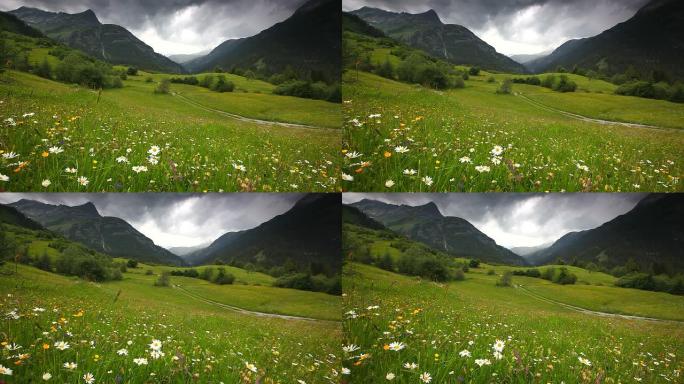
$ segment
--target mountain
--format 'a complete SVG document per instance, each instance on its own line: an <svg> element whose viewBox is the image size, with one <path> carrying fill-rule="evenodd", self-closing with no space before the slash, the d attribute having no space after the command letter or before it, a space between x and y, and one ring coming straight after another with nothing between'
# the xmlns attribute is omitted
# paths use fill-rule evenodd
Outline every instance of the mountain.
<svg viewBox="0 0 684 384"><path fill-rule="evenodd" d="M219 67L227 70L234 67L255 69L256 63L264 63L268 73L282 72L289 66L297 72L311 74L314 79L319 78L331 82L339 82L341 62L341 21L340 16L341 0L309 0L296 10L293 15L284 21L276 24L256 35L247 38L228 40L221 44L205 56L185 63L185 67L195 73Z"/></svg>
<svg viewBox="0 0 684 384"><path fill-rule="evenodd" d="M138 231L125 221L119 218L101 216L93 204L89 203L78 206L52 205L30 200L23 199L9 205L46 228L62 235L68 239L82 244L94 250L117 257L124 257L146 262L165 264L180 265L184 264L183 260L169 251L158 246L151 240Z"/></svg>
<svg viewBox="0 0 684 384"><path fill-rule="evenodd" d="M519 247L515 247L509 248L510 250L518 255L522 256L523 258L527 259L527 256L545 249L554 243L546 243L537 246Z"/></svg>
<svg viewBox="0 0 684 384"><path fill-rule="evenodd" d="M525 64L530 62L544 57L549 55L552 52L542 52L544 53L530 54L521 54L513 55L509 56L510 58L519 63L525 65Z"/></svg>
<svg viewBox="0 0 684 384"><path fill-rule="evenodd" d="M490 262L515 265L526 265L525 260L509 250L496 244L496 242L481 232L466 220L456 217L443 216L436 205L432 202L421 206L394 205L366 199L350 205L359 209L371 218L380 222L388 229L406 236L410 239L424 243L435 249L460 257L476 258L486 262Z"/></svg>
<svg viewBox="0 0 684 384"><path fill-rule="evenodd" d="M624 72L631 64L645 75L652 70L662 70L680 79L684 78L684 2L677 0L652 0L644 6L631 18L593 37L571 40L560 46L548 56L528 63L528 67L537 72L552 70L559 66L569 69L576 65L581 68L596 70L599 62L603 59L608 63L607 72L611 74Z"/></svg>
<svg viewBox="0 0 684 384"><path fill-rule="evenodd" d="M202 249L206 248L207 245L199 245L201 246L179 247L171 247L167 248L167 250L176 255L181 257L182 258L187 255Z"/></svg>
<svg viewBox="0 0 684 384"><path fill-rule="evenodd" d="M385 37L384 33L375 27L371 26L362 19L356 15L346 12L342 12L342 27L343 31L350 31L356 33L373 37Z"/></svg>
<svg viewBox="0 0 684 384"><path fill-rule="evenodd" d="M52 39L84 52L94 57L111 63L135 66L145 70L175 73L182 73L182 67L164 56L155 52L152 48L137 38L126 29L118 25L110 24L102 24L91 9L80 13L72 14L61 12L50 12L25 6L9 12L25 22L30 26L39 30Z"/></svg>
<svg viewBox="0 0 684 384"><path fill-rule="evenodd" d="M0 31L7 31L18 34L33 37L45 37L39 30L29 26L21 20L14 15L6 12L0 12Z"/></svg>
<svg viewBox="0 0 684 384"><path fill-rule="evenodd" d="M206 52L202 52L191 54L181 54L169 55L168 58L176 63L181 64L181 65L190 61L204 56L208 54L210 52L208 51Z"/></svg>
<svg viewBox="0 0 684 384"><path fill-rule="evenodd" d="M415 48L420 49L435 57L444 59L453 63L479 66L485 69L517 73L522 73L526 71L524 67L510 58L497 52L494 48L486 43L465 27L454 24L443 24L434 10L418 14L404 13L397 13L369 7L363 7L350 13L359 17L388 36Z"/></svg>
<svg viewBox="0 0 684 384"><path fill-rule="evenodd" d="M28 218L23 214L13 207L6 205L0 205L0 223L3 223L30 229L37 230L44 229L41 225L34 221Z"/></svg>
<svg viewBox="0 0 684 384"><path fill-rule="evenodd" d="M342 222L354 225L372 229L381 230L386 228L381 224L375 220L369 217L357 208L349 205L343 205L342 210Z"/></svg>
<svg viewBox="0 0 684 384"><path fill-rule="evenodd" d="M230 232L223 235L205 249L187 256L187 260L195 264L201 264L219 261L233 265L251 263L264 268L269 268L294 263L300 270L311 268L312 271L325 273L331 275L339 273L341 266L341 198L340 194L312 193L302 198L288 211L254 228L238 232Z"/></svg>
<svg viewBox="0 0 684 384"><path fill-rule="evenodd" d="M536 264L552 263L559 259L571 264L574 260L586 263L590 262L609 268L626 264L631 258L644 269L656 265L669 272L684 272L684 194L651 194L642 200L630 211L613 219L594 229L569 233L559 239L550 247L532 255Z"/></svg>

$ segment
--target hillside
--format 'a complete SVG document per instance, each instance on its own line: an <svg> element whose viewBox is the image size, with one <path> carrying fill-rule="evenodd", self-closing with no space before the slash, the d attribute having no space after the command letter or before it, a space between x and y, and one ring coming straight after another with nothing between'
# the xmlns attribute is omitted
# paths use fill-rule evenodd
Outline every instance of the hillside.
<svg viewBox="0 0 684 384"><path fill-rule="evenodd" d="M157 53L149 46L137 38L126 29L118 25L110 24L102 24L92 10L74 14L50 12L28 7L22 7L9 12L25 22L30 26L39 30L52 39L84 52L93 57L115 64L131 65L147 70L174 73L179 73L183 71L181 66L162 55Z"/></svg>
<svg viewBox="0 0 684 384"><path fill-rule="evenodd" d="M43 227L35 221L28 218L23 214L13 207L6 205L0 205L0 223L8 224L29 229L38 230L43 229Z"/></svg>
<svg viewBox="0 0 684 384"><path fill-rule="evenodd" d="M646 77L652 70L661 70L679 79L684 78L684 30L684 2L677 0L652 0L638 11L633 17L593 37L568 41L559 47L548 56L532 61L526 65L535 72L547 71L560 66L570 69L576 65L581 68L599 70L597 65L602 59L609 65L605 70L606 74L623 73L631 64Z"/></svg>
<svg viewBox="0 0 684 384"><path fill-rule="evenodd" d="M431 10L421 14L397 13L369 7L364 7L351 12L382 32L386 35L415 48L421 49L431 55L451 62L455 64L463 64L479 66L485 69L516 73L522 73L526 71L524 67L510 58L497 52L494 48L479 38L467 28L459 25L442 23L435 11Z"/></svg>
<svg viewBox="0 0 684 384"><path fill-rule="evenodd" d="M68 239L82 244L94 250L113 256L131 258L141 261L165 264L178 265L184 264L182 259L168 251L154 244L154 242L138 231L125 221L119 218L101 216L94 205L90 203L72 207L64 205L52 205L30 200L23 199L9 205L46 228L62 235Z"/></svg>
<svg viewBox="0 0 684 384"><path fill-rule="evenodd" d="M251 263L264 268L268 268L293 264L300 270L310 270L315 273L322 273L333 275L339 273L341 266L340 251L341 231L340 213L341 207L340 194L308 194L294 205L290 210L254 228L239 232L231 232L223 235L204 250L188 255L185 259L194 264L203 264L218 261L232 265Z"/></svg>
<svg viewBox="0 0 684 384"><path fill-rule="evenodd" d="M38 30L34 28L29 26L21 20L14 15L6 12L0 12L0 30L14 33L27 36L34 37L43 37L44 35Z"/></svg>
<svg viewBox="0 0 684 384"><path fill-rule="evenodd" d="M631 258L644 270L652 269L656 273L684 271L684 198L681 194L652 194L642 200L630 211L594 229L567 234L555 242L551 247L531 255L530 261L539 264L549 263L559 259L567 263L577 261L587 263L592 262L599 266L609 268L626 264Z"/></svg>
<svg viewBox="0 0 684 384"><path fill-rule="evenodd" d="M431 203L420 206L394 205L366 199L356 203L351 204L392 231L402 234L415 241L419 241L435 249L459 257L476 258L488 262L516 265L526 265L525 260L509 250L496 244L494 240L481 232L466 220L456 217L443 216L435 204Z"/></svg>
<svg viewBox="0 0 684 384"><path fill-rule="evenodd" d="M185 63L184 66L192 72L202 72L218 66L226 70L236 67L257 70L257 66L266 66L260 70L269 73L279 73L290 67L301 75L308 75L314 80L323 80L327 82L339 82L341 38L340 0L310 0L296 10L291 17L253 36L239 39L228 40L218 46L207 55Z"/></svg>

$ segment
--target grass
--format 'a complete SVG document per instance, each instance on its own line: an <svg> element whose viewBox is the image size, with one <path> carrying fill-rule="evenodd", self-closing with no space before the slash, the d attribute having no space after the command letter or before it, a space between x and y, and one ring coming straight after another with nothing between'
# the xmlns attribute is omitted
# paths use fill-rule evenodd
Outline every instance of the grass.
<svg viewBox="0 0 684 384"><path fill-rule="evenodd" d="M17 154L14 158L0 158L0 173L11 179L0 183L0 189L8 191L88 191L92 192L173 191L334 191L338 189L340 131L336 130L300 129L239 121L183 101L179 96L153 94L154 83L144 83L142 75L125 81L125 88L102 91L102 95L89 90L47 80L24 73L7 71L0 80L0 149L2 155ZM293 116L307 116L311 105L339 113L339 106L321 107L323 102L264 94L253 95L273 103L268 114L274 115L281 100L283 109ZM229 98L252 93L234 94L213 102L224 103L225 111L233 113ZM154 145L160 148L155 164L149 161L149 152ZM323 122L322 113L298 121L312 123ZM259 104L254 102L253 117L264 118L259 111ZM63 153L49 153L49 147L61 148ZM78 177L86 177L87 184L78 182ZM76 168L76 173L65 172L66 168ZM43 180L49 180L50 184L44 188Z"/></svg>
<svg viewBox="0 0 684 384"><path fill-rule="evenodd" d="M684 190L681 180L683 169L678 160L684 148L684 136L681 131L632 128L584 122L537 106L516 95L495 95L496 83L486 83L487 74L470 77L464 89L438 91L385 79L371 74L349 71L344 75L343 90L344 137L343 142L344 165L341 171L348 175L342 186L344 191L428 191L432 192L529 191L660 191L671 192ZM514 85L514 92L535 92L528 97L552 105L554 97L571 112L589 114L574 105L591 108L591 98L598 98L611 105L613 116L627 117L637 114L644 118L639 121L684 127L682 116L684 105L654 100L628 98L615 95L579 92L559 96L536 87ZM592 79L591 86L602 88L607 86ZM495 156L492 151L500 146L501 155ZM671 109L661 108L662 103L670 104ZM408 152L397 151L397 147L404 147ZM574 98L574 102L564 103L567 98ZM599 117L601 106L594 111Z"/></svg>
<svg viewBox="0 0 684 384"><path fill-rule="evenodd" d="M355 351L345 353L343 366L351 369L349 382L384 383L388 374L396 375L392 383L419 383L421 374L428 373L433 382L466 382L543 383L550 382L599 383L637 382L660 383L681 381L684 328L683 323L642 321L587 315L527 295L519 288L494 286L497 277L481 273L467 273L465 281L439 284L396 274L361 264L348 264L345 268L345 344L359 346ZM643 311L653 316L668 309L651 310L647 301L658 300L658 293L643 292ZM583 285L559 287L571 293L578 288L602 290L603 286ZM497 340L503 341L501 360L495 357L493 346ZM398 352L388 349L391 342L402 342L406 346ZM671 296L668 304L684 302L681 297ZM414 369L403 367L407 363L418 364ZM476 363L476 359L487 359L481 366ZM514 285L522 280L514 275ZM625 289L623 297L634 292ZM671 314L677 313L675 308L670 308Z"/></svg>
<svg viewBox="0 0 684 384"><path fill-rule="evenodd" d="M22 266L17 275L9 275L10 266L4 266L0 283L0 305L5 316L0 321L3 365L13 369L12 376L2 376L10 382L39 382L44 373L52 374L52 382L83 382L83 374L92 373L97 382L150 382L183 383L191 382L234 383L261 382L270 383L303 381L309 383L335 383L339 368L338 352L341 336L339 323L286 320L241 314L181 295L173 288L154 287L146 278L127 273L123 281L99 284L90 283ZM149 345L154 340L161 340L164 355L155 360ZM71 347L59 351L54 344L65 340ZM70 371L62 365L68 362L75 362L78 367ZM133 361L137 358L147 358L147 364L139 365ZM302 293L301 300L306 302L306 294ZM253 372L248 363L256 367Z"/></svg>

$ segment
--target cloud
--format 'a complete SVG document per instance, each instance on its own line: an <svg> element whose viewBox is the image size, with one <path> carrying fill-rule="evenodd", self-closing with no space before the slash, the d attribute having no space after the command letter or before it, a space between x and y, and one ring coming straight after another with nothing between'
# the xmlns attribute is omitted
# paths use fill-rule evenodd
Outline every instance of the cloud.
<svg viewBox="0 0 684 384"><path fill-rule="evenodd" d="M51 204L62 204L72 206L92 202L103 216L112 216L122 218L157 244L165 247L202 245L210 243L224 233L252 228L290 209L303 195L295 193L205 194L144 193L1 193L0 203L6 204L23 199L29 199Z"/></svg>
<svg viewBox="0 0 684 384"><path fill-rule="evenodd" d="M156 51L166 55L183 53L187 54L210 50L228 39L251 36L289 17L306 0L111 0L3 0L0 6L1 10L12 10L22 6L34 7L50 11L76 13L92 9L102 23L118 24L126 28Z"/></svg>
<svg viewBox="0 0 684 384"><path fill-rule="evenodd" d="M420 2L409 0L343 0L343 9L348 11L367 6L375 7L391 11L416 13L434 9L444 23L459 24L469 28L479 37L504 54L533 54L551 50L570 39L593 36L633 16L639 8L649 0L460 0L431 0Z"/></svg>
<svg viewBox="0 0 684 384"><path fill-rule="evenodd" d="M499 244L506 247L535 246L552 242L569 232L594 228L630 210L646 194L634 193L571 193L563 194L503 193L397 193L391 194L371 193L344 193L343 202L347 204L366 198L393 204L420 205L435 202L443 215L460 217L468 221Z"/></svg>

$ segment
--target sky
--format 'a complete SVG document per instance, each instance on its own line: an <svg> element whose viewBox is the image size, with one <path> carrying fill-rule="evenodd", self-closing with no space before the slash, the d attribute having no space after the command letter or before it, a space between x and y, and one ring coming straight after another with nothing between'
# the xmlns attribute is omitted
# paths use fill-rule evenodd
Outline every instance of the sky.
<svg viewBox="0 0 684 384"><path fill-rule="evenodd" d="M91 8L102 23L122 25L157 52L165 55L176 54L189 54L209 51L224 41L229 39L252 36L273 25L288 18L306 0L0 0L0 10L5 11L27 6L55 12L79 13Z"/></svg>
<svg viewBox="0 0 684 384"><path fill-rule="evenodd" d="M24 199L29 199L51 204L62 204L72 206L93 202L101 216L110 216L122 218L161 247L170 247L207 245L225 233L252 228L290 209L305 194L291 193L268 193L194 194L156 193L0 193L0 203L5 204Z"/></svg>
<svg viewBox="0 0 684 384"><path fill-rule="evenodd" d="M445 194L433 193L393 193L389 194L375 193L343 193L343 203L348 204L367 198L393 204L403 204L415 206L433 202L437 205L443 215L463 218L504 247L526 247L550 244L568 232L595 228L619 215L630 211L647 194L635 193L565 193L545 194L523 193L449 193Z"/></svg>
<svg viewBox="0 0 684 384"><path fill-rule="evenodd" d="M640 7L646 4L649 0L428 0L424 1L408 0L343 0L343 10L349 11L368 6L398 12L420 13L432 9L436 11L443 23L464 25L480 38L497 49L498 52L508 55L517 54L533 54L551 51L569 39L593 36L633 16Z"/></svg>

